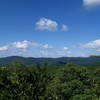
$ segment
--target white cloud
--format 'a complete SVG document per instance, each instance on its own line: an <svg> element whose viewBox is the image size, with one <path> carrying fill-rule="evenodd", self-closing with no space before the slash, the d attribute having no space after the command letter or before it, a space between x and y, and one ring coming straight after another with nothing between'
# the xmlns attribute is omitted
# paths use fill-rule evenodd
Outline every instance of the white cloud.
<svg viewBox="0 0 100 100"><path fill-rule="evenodd" d="M64 47L63 50L68 50L69 48L68 47Z"/></svg>
<svg viewBox="0 0 100 100"><path fill-rule="evenodd" d="M4 51L8 50L8 46L1 46L0 49L0 51Z"/></svg>
<svg viewBox="0 0 100 100"><path fill-rule="evenodd" d="M61 31L68 31L69 29L69 27L68 26L63 24L62 27Z"/></svg>
<svg viewBox="0 0 100 100"><path fill-rule="evenodd" d="M36 24L36 29L41 30L47 30L52 32L57 31L58 25L58 23L57 22L50 19L45 18L41 18Z"/></svg>
<svg viewBox="0 0 100 100"><path fill-rule="evenodd" d="M49 49L54 47L47 45L49 44L46 44L42 46L44 47L42 48Z"/></svg>
<svg viewBox="0 0 100 100"><path fill-rule="evenodd" d="M96 40L95 40L88 43L82 45L83 48L92 49L98 51L100 51L100 39Z"/></svg>
<svg viewBox="0 0 100 100"><path fill-rule="evenodd" d="M40 18L42 19L38 19L40 20L36 22L36 29L39 30L43 31L46 30L51 32L60 31L68 31L69 29L70 28L66 25L64 24L60 25L62 24L57 24L59 23L55 21L47 18Z"/></svg>
<svg viewBox="0 0 100 100"><path fill-rule="evenodd" d="M27 48L30 42L25 40L21 42L16 42L12 43L12 46L17 47L15 48L26 49Z"/></svg>
<svg viewBox="0 0 100 100"><path fill-rule="evenodd" d="M33 42L25 40L23 41L21 41L10 43L7 45L2 46L0 47L0 51L11 50L12 49L16 49L25 50L29 48L44 48L44 45L43 45ZM49 44L48 47L49 49Z"/></svg>
<svg viewBox="0 0 100 100"><path fill-rule="evenodd" d="M25 40L24 41L14 42L10 44L9 45L10 49L12 46L13 48L22 49L24 50L30 48L30 47L35 48L37 48L42 47L43 49L43 45L33 42Z"/></svg>
<svg viewBox="0 0 100 100"><path fill-rule="evenodd" d="M23 41L21 41L10 43L6 45L0 47L0 57L3 56L3 57L6 56L20 56L35 57L57 57L68 56L70 55L70 51L69 51L68 47L64 47L63 49L61 48L54 47L48 44L42 44L38 43L25 40Z"/></svg>
<svg viewBox="0 0 100 100"><path fill-rule="evenodd" d="M83 0L84 6L88 8L91 7L97 6L100 5L100 0Z"/></svg>
<svg viewBox="0 0 100 100"><path fill-rule="evenodd" d="M71 51L68 50L64 51L58 50L60 51L55 52L57 53L57 57L71 57L72 55Z"/></svg>

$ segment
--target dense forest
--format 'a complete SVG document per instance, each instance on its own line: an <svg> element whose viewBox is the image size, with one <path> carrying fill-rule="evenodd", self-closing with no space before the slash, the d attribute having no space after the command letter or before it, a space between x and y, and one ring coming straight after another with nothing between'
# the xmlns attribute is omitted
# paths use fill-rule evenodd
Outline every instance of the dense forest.
<svg viewBox="0 0 100 100"><path fill-rule="evenodd" d="M60 67L55 66L49 67L47 63L43 64L45 65L41 67L41 65L39 64L31 66L28 66L20 63L16 63L6 67L7 66L0 67L0 100L100 100L100 67L98 66L81 66L74 63L68 63L63 66L58 66Z"/></svg>
<svg viewBox="0 0 100 100"><path fill-rule="evenodd" d="M14 63L12 62L19 62L24 64L25 65L32 66L30 65L34 66L32 65L36 66L37 64L41 64L39 65L44 66L46 62L47 64L48 62L48 66L52 67L53 66L63 66L67 63L71 63L71 62L75 63L79 65L86 66L100 66L100 56L95 56L93 55L89 57L67 57L53 58L39 58L27 57L13 56L8 57L0 58L0 66L10 66Z"/></svg>

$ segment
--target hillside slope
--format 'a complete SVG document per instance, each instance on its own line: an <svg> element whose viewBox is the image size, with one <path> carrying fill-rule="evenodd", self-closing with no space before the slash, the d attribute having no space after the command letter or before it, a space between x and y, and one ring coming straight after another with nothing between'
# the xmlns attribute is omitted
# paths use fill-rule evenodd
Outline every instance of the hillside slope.
<svg viewBox="0 0 100 100"><path fill-rule="evenodd" d="M85 58L79 57L69 57L55 58L38 58L26 57L12 56L10 57L0 58L0 66L3 66L10 65L14 62L17 62L22 63L28 65L35 65L40 64L41 65L48 64L49 66L53 66L51 65L56 66L61 66L68 63L73 62L79 65L91 65L95 66L93 65L98 66L100 65L100 58L86 57Z"/></svg>

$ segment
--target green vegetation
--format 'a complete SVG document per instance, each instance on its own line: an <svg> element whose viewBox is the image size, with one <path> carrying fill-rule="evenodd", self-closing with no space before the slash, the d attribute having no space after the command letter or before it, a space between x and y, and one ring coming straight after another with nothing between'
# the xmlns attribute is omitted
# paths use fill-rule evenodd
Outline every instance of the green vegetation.
<svg viewBox="0 0 100 100"><path fill-rule="evenodd" d="M79 66L74 63L69 63L61 67L48 67L48 65L46 62L44 67L38 64L37 66L26 66L22 64L14 63L16 64L12 64L12 66L8 67L0 67L0 100L100 100L100 67L90 66Z"/></svg>
<svg viewBox="0 0 100 100"><path fill-rule="evenodd" d="M100 66L100 56L96 56L84 57L68 57L54 58L39 58L25 57L11 56L13 57L10 57L0 58L0 66L9 66L13 65L13 62L22 62L20 63L30 66L34 66L32 65L36 66L38 64L42 66L46 66L45 65L47 62L48 66L52 66L50 67L55 66L63 66L67 63L71 63L72 62L82 66Z"/></svg>

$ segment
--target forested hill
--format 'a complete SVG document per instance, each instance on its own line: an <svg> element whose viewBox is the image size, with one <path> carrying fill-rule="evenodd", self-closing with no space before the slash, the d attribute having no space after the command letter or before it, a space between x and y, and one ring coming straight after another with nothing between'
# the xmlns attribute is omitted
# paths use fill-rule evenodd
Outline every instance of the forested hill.
<svg viewBox="0 0 100 100"><path fill-rule="evenodd" d="M79 65L89 65L96 66L100 65L100 57L83 57L85 58L81 57L69 57L55 58L38 58L26 57L12 56L10 57L0 58L0 66L5 66L13 64L14 62L18 62L26 65L36 65L40 64L41 65L48 64L48 66L53 66L51 65L56 66L61 66L68 63L75 63Z"/></svg>

